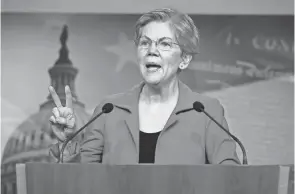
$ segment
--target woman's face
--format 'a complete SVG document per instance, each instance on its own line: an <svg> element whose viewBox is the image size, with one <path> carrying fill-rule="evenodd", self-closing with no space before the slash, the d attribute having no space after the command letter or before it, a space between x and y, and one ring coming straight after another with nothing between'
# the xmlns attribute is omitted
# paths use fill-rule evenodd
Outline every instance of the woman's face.
<svg viewBox="0 0 295 194"><path fill-rule="evenodd" d="M138 42L137 52L138 62L141 74L145 82L149 84L156 85L168 84L172 80L176 78L179 66L182 69L186 68L188 64L184 64L181 56L182 52L181 49L176 42L174 34L169 25L169 23L157 22L151 22L142 28L141 36ZM179 64L183 63L182 65Z"/></svg>

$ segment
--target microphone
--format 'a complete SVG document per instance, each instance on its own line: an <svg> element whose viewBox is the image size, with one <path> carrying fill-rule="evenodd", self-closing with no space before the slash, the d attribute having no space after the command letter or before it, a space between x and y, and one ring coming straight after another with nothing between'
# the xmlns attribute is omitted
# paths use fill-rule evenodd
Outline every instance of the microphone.
<svg viewBox="0 0 295 194"><path fill-rule="evenodd" d="M86 127L95 120L103 114L105 114L109 113L113 110L114 106L112 103L107 103L102 107L102 111L90 120L82 127L72 135L68 138L65 141L61 149L61 156L57 163L59 163L60 159L62 164L63 162L63 153L66 146L69 142L70 141L79 133Z"/></svg>
<svg viewBox="0 0 295 194"><path fill-rule="evenodd" d="M194 110L194 108L191 108L187 109L181 110L175 113L177 115L181 113L187 112L193 110Z"/></svg>
<svg viewBox="0 0 295 194"><path fill-rule="evenodd" d="M200 102L197 101L193 103L193 109L197 111L198 112L203 112L205 114L213 121L222 129L233 139L238 143L242 151L243 155L243 164L247 164L248 163L247 160L246 152L244 147L239 139L233 135L227 130L219 123L210 115L205 111L205 109L204 105Z"/></svg>

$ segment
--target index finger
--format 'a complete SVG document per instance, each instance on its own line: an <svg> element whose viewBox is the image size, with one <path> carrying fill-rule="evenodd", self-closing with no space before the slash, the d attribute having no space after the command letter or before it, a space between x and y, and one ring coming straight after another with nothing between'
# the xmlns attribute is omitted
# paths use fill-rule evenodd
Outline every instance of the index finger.
<svg viewBox="0 0 295 194"><path fill-rule="evenodd" d="M57 107L58 108L62 107L62 105L60 100L56 92L55 93L55 89L51 86L49 86L49 91L55 104Z"/></svg>
<svg viewBox="0 0 295 194"><path fill-rule="evenodd" d="M65 86L66 102L66 107L71 108L72 108L72 96L69 86L67 86L69 85Z"/></svg>

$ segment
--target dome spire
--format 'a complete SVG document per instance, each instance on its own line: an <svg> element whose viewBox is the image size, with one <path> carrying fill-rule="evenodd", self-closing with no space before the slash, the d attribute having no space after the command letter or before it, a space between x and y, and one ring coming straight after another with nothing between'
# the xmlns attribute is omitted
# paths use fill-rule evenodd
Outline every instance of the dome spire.
<svg viewBox="0 0 295 194"><path fill-rule="evenodd" d="M73 99L73 102L80 105L84 108L84 104L78 101L78 99L75 88L75 79L78 72L78 70L74 67L73 66L71 61L69 58L69 51L67 47L68 33L68 26L64 25L61 33L60 38L61 47L59 51L59 57L56 61L53 67L52 67L48 70L51 80L51 87L52 85L60 98L61 102L65 105L65 86L67 85L70 87ZM49 103L47 102L52 103L52 98L50 94L47 96L48 101L44 103L39 107L41 108L45 106L45 105Z"/></svg>
<svg viewBox="0 0 295 194"><path fill-rule="evenodd" d="M68 27L69 26L65 25L64 24L62 32L60 36L60 39L61 47L59 51L59 57L57 61L56 60L55 65L72 64L71 60L69 58L69 52L67 47L68 33Z"/></svg>

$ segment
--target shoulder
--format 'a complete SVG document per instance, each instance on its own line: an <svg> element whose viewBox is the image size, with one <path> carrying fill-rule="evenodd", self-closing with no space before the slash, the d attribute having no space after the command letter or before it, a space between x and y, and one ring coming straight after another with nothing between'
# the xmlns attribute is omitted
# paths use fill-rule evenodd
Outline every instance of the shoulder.
<svg viewBox="0 0 295 194"><path fill-rule="evenodd" d="M104 104L108 103L112 103L114 106L121 107L129 109L138 101L139 94L141 90L142 86L142 83L136 85L128 90L124 91L126 92L117 93L105 96L98 104L95 109L100 111Z"/></svg>
<svg viewBox="0 0 295 194"><path fill-rule="evenodd" d="M204 105L205 109L209 109L216 108L220 107L221 105L220 101L216 98L211 97L205 94L202 94L198 92L190 90L192 89L182 82L179 82L180 94L180 98L181 104L183 104L185 106L192 106L193 103L198 102L202 103Z"/></svg>
<svg viewBox="0 0 295 194"><path fill-rule="evenodd" d="M110 95L105 96L99 104L110 103L115 103L115 104L123 99L128 95L128 91L124 91L126 92L112 94Z"/></svg>
<svg viewBox="0 0 295 194"><path fill-rule="evenodd" d="M206 111L213 114L218 112L223 114L224 112L224 108L219 99L212 97L208 96L208 95L195 92L191 92L193 93L192 95L195 103L197 101L203 104L205 108L205 112Z"/></svg>
<svg viewBox="0 0 295 194"><path fill-rule="evenodd" d="M195 92L192 93L194 93L194 97L197 101L198 100L203 103L209 106L221 106L221 104L219 100L219 99L209 96L208 95Z"/></svg>
<svg viewBox="0 0 295 194"><path fill-rule="evenodd" d="M125 98L126 94L127 96L127 91L126 93L118 93L105 96L103 99L98 102L95 108L94 112L100 112L102 108L105 104L110 103L114 105L116 105L120 100L121 102L121 99Z"/></svg>

